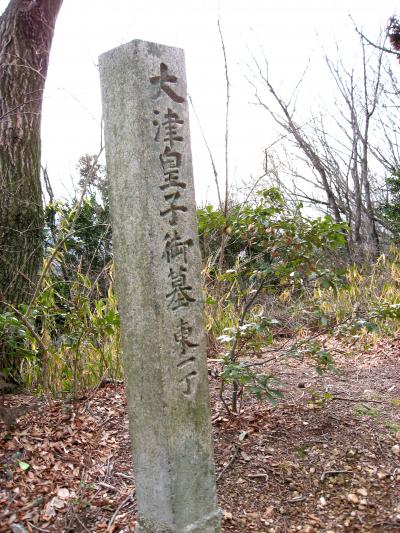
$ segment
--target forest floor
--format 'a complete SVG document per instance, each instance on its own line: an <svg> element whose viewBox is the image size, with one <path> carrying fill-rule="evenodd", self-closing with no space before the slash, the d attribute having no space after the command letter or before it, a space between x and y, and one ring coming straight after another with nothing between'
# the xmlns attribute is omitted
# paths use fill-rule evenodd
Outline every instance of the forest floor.
<svg viewBox="0 0 400 533"><path fill-rule="evenodd" d="M210 362L210 381L218 495L224 533L257 532L400 532L400 338L380 340L371 348L342 345L340 355L335 357L338 373L318 375L312 365L295 360L270 364L266 371L273 372L284 384L284 399L275 407L244 396L240 416L228 415L218 397L218 363ZM0 531L17 533L54 532L134 532L136 506L124 387L120 384L108 384L91 391L75 402L60 401L41 402L29 395L6 395L4 405L19 409L20 418L5 425L0 421Z"/></svg>

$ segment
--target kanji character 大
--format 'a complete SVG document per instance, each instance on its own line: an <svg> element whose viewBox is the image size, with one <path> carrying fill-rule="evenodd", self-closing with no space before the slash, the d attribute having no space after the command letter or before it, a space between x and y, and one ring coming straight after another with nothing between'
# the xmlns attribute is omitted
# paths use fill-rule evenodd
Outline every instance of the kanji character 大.
<svg viewBox="0 0 400 533"><path fill-rule="evenodd" d="M164 63L160 63L160 76L155 76L150 78L150 83L157 86L158 90L153 99L157 99L161 95L161 91L163 91L174 101L178 103L182 103L186 100L177 94L170 86L169 84L177 84L177 77L168 73L168 66Z"/></svg>

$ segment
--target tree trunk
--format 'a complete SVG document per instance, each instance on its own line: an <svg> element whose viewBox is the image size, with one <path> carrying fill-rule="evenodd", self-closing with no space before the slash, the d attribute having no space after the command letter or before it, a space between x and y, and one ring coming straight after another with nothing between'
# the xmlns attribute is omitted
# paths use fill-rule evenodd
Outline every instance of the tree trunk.
<svg viewBox="0 0 400 533"><path fill-rule="evenodd" d="M0 19L0 239L0 312L6 302L16 305L23 303L28 303L33 291L42 259L43 239L43 214L40 178L40 132L42 101L55 22L63 0L11 0Z"/></svg>

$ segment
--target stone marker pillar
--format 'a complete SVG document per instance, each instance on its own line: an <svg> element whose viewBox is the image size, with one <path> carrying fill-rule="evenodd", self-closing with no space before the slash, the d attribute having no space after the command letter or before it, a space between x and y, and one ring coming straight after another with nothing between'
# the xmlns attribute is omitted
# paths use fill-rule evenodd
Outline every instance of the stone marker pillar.
<svg viewBox="0 0 400 533"><path fill-rule="evenodd" d="M109 178L114 250L130 424L133 445L138 513L138 533L214 533L220 531L216 499L206 361L206 351L200 274L201 266L197 233L184 58L183 50L143 41L136 40L101 55L100 62L107 168Z"/></svg>

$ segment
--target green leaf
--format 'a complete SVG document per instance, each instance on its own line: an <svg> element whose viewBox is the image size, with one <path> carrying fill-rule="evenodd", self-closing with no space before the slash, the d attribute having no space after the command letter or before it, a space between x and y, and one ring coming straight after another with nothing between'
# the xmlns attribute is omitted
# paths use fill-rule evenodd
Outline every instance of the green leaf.
<svg viewBox="0 0 400 533"><path fill-rule="evenodd" d="M30 469L30 464L27 463L23 461L21 461L18 463L20 468L24 471L26 471Z"/></svg>
<svg viewBox="0 0 400 533"><path fill-rule="evenodd" d="M215 300L212 296L208 295L205 299L204 302L205 304L210 305L215 305L217 304L217 300Z"/></svg>

